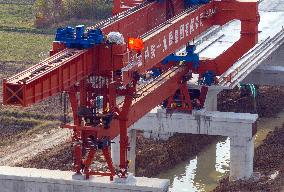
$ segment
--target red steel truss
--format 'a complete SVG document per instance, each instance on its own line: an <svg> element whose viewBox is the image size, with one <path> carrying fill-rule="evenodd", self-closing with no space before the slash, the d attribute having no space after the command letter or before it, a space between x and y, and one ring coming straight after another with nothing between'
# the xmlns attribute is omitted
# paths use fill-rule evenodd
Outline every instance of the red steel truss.
<svg viewBox="0 0 284 192"><path fill-rule="evenodd" d="M66 49L63 43L54 42L50 57L36 65L3 81L3 104L8 105L15 105L28 106L64 91L68 93L73 113L74 123L65 125L62 127L73 129L74 163L74 169L79 174L84 173L87 178L91 175L101 175L108 176L112 179L115 174L123 178L127 177L127 170L128 166L127 153L128 146L127 129L134 123L159 104L168 99L168 108L170 108L175 94L178 89L183 111L190 112L192 108L191 100L187 90L187 81L192 71L201 75L209 69L219 76L223 73L243 55L257 43L259 15L258 14L258 2L239 2L234 0L212 1L204 5L195 6L185 10L182 0L168 0L160 2L154 1L146 2L120 13L120 11L126 9L118 1L114 1L114 8L113 12L118 14L96 25L106 34L112 31L120 31L126 40L130 37L139 37L143 40L144 48L141 52L127 49L127 44L118 45L105 43L86 50ZM215 59L201 61L197 69L193 68L190 63L169 63L160 76L142 86L138 84L139 76L154 67L159 66L163 59L183 46L214 25L222 25L234 19L241 20L241 35L239 41ZM112 162L109 151L110 141L120 134L120 163L119 168L115 168ZM102 150L109 168L108 172L94 171L90 168L97 150ZM208 88L204 86L201 91L200 101L203 106ZM124 2L130 7L135 4L129 0ZM102 101L102 106L98 105L98 101Z"/></svg>

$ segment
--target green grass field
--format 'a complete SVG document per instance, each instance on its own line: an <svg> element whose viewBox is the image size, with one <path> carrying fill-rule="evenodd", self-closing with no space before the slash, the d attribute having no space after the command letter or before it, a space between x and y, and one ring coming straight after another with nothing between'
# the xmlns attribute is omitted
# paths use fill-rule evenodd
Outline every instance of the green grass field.
<svg viewBox="0 0 284 192"><path fill-rule="evenodd" d="M6 2L2 0L0 0L0 62L7 61L18 62L19 64L28 63L35 63L47 57L53 40L55 32L57 27L69 25L74 26L80 24L85 24L86 26L90 26L96 23L96 21L72 19L68 21L63 21L59 24L55 25L52 27L44 29L38 29L34 27L34 20L33 5L31 4L35 0L27 0L29 1L21 0L11 0Z"/></svg>
<svg viewBox="0 0 284 192"><path fill-rule="evenodd" d="M27 33L13 32L6 32L0 31L0 43L1 41L0 48L0 61L15 61L21 63L35 63L47 57L48 56L48 52L51 47L51 44L53 40L54 36L52 35L44 35Z"/></svg>
<svg viewBox="0 0 284 192"><path fill-rule="evenodd" d="M22 28L29 29L33 28L34 17L33 14L33 6L31 5L26 5L8 4L0 4L0 27L5 29L6 28Z"/></svg>
<svg viewBox="0 0 284 192"><path fill-rule="evenodd" d="M34 1L25 1L15 0L13 1L9 1L13 4L2 3L0 2L0 62L7 61L14 61L22 65L24 63L35 63L47 57L49 51L54 37L54 35L40 34L40 31L34 27L34 22L33 7L30 3ZM28 4L23 4L26 2Z"/></svg>
<svg viewBox="0 0 284 192"><path fill-rule="evenodd" d="M19 4L28 5L26 4L31 5L37 0L0 0L0 4Z"/></svg>

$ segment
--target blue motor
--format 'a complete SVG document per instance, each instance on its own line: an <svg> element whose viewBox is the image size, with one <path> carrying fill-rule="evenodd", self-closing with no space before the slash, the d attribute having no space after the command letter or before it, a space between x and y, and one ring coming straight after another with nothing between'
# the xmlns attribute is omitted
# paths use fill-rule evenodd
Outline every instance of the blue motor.
<svg viewBox="0 0 284 192"><path fill-rule="evenodd" d="M188 8L194 5L203 4L205 4L209 2L209 0L184 0L185 7Z"/></svg>
<svg viewBox="0 0 284 192"><path fill-rule="evenodd" d="M99 29L92 29L90 30L89 30L87 34L89 41L91 41L95 44L100 44L104 41L104 37L103 32Z"/></svg>
<svg viewBox="0 0 284 192"><path fill-rule="evenodd" d="M202 75L202 79L199 81L199 84L203 85L210 86L216 83L215 80L216 77L213 71L207 71Z"/></svg>
<svg viewBox="0 0 284 192"><path fill-rule="evenodd" d="M79 25L77 26L76 27L76 39L80 40L83 39L84 39L84 34L85 30L84 25Z"/></svg>
<svg viewBox="0 0 284 192"><path fill-rule="evenodd" d="M95 45L100 44L104 41L104 37L103 33L99 28L95 29L89 29L86 34L84 25L78 25L75 30L73 27L68 26L65 28L58 28L56 34L55 40L57 41L64 42L68 48L89 48Z"/></svg>
<svg viewBox="0 0 284 192"><path fill-rule="evenodd" d="M161 75L161 70L158 68L153 68L151 69L152 73L152 77L155 78L156 78Z"/></svg>
<svg viewBox="0 0 284 192"><path fill-rule="evenodd" d="M184 61L188 63L192 63L194 68L197 68L199 65L199 56L196 52L195 54L194 52L196 48L195 45L188 45L186 48L186 55L182 56L178 56L174 54L172 54L166 57L162 62L162 64L167 64L169 62L177 62Z"/></svg>

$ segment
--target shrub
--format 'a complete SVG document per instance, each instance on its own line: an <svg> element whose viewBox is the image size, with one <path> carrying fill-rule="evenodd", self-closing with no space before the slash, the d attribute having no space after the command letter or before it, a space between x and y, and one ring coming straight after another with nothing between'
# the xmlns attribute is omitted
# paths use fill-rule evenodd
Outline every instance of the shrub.
<svg viewBox="0 0 284 192"><path fill-rule="evenodd" d="M51 16L50 12L51 8L48 0L37 0L34 5L35 13L35 19L36 17L35 23L36 27L42 27L50 22L51 18Z"/></svg>
<svg viewBox="0 0 284 192"><path fill-rule="evenodd" d="M34 5L36 20L36 26L43 26L47 24L56 23L65 19L69 19L73 18L80 19L94 19L96 20L105 18L111 16L112 4L109 0L36 0Z"/></svg>
<svg viewBox="0 0 284 192"><path fill-rule="evenodd" d="M112 5L108 0L63 0L62 5L63 3L63 11L65 15L65 16L70 17L81 19L102 19L107 17L111 15Z"/></svg>

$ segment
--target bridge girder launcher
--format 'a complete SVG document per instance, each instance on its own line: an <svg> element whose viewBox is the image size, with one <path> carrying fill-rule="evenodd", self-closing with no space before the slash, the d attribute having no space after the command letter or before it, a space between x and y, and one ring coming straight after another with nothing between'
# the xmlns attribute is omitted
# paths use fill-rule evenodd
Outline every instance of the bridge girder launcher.
<svg viewBox="0 0 284 192"><path fill-rule="evenodd" d="M85 174L88 179L90 175L98 175L109 176L112 180L115 175L126 179L129 162L126 155L129 148L127 129L134 123L155 107L161 104L169 110L176 110L190 113L194 107L202 107L206 97L208 86L217 82L216 76L221 75L258 42L258 2L243 2L232 0L210 1L171 0L157 1L146 1L134 6L134 1L129 0L124 2L128 6L122 6L119 0L114 0L113 16L85 30L83 26L79 26L75 29L69 28L58 29L56 37L58 41L54 41L49 58L3 81L3 105L29 106L57 94L64 92L68 94L73 113L74 123L62 126L73 130L74 162L74 170L79 174ZM188 43L215 25L223 25L235 19L241 20L241 32L240 39L215 59L200 59L198 54L194 53L194 46ZM187 82L191 77L192 72L199 74L203 86L198 97L194 99L188 90ZM102 150L109 168L108 172L92 171L91 166L97 150ZM120 164L118 168L113 165L109 149L111 140L120 135ZM181 56L174 53L183 46L187 46L185 55ZM150 73L153 77L145 84L141 85L141 79L145 80ZM120 33L119 41L114 41L109 37L118 37ZM131 46L136 42L137 46Z"/></svg>

